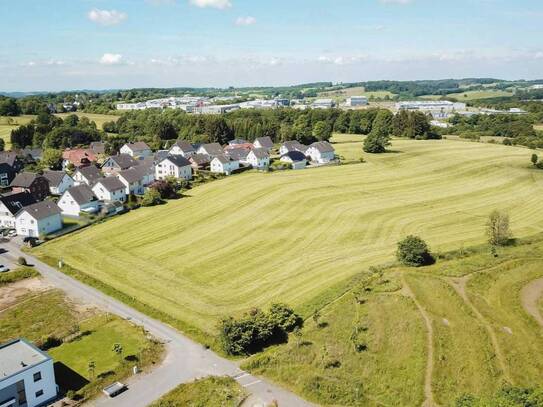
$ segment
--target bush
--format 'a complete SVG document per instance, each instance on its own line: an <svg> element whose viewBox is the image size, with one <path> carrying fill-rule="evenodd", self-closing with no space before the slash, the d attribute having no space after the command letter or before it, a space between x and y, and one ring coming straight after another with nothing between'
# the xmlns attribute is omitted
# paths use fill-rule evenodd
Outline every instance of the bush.
<svg viewBox="0 0 543 407"><path fill-rule="evenodd" d="M416 236L408 236L398 243L397 258L401 263L408 266L417 267L434 263L434 259L425 241Z"/></svg>
<svg viewBox="0 0 543 407"><path fill-rule="evenodd" d="M26 266L28 265L25 257L21 256L19 258L18 256L17 263L22 266Z"/></svg>
<svg viewBox="0 0 543 407"><path fill-rule="evenodd" d="M222 320L220 324L220 340L224 351L231 355L249 355L260 351L264 348L271 345L286 342L288 339L288 333L303 325L303 320L291 309L285 305L281 304L273 304L267 313L257 309L253 310L237 320L231 317Z"/></svg>
<svg viewBox="0 0 543 407"><path fill-rule="evenodd" d="M163 203L163 201L161 197L161 195L158 190L151 188L149 188L145 193L141 202L142 206L146 206L145 207L158 205Z"/></svg>

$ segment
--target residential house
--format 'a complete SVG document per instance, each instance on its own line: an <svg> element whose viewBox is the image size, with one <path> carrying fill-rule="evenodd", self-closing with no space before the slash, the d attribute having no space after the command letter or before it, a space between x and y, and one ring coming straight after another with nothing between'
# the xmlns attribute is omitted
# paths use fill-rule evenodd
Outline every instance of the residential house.
<svg viewBox="0 0 543 407"><path fill-rule="evenodd" d="M54 363L49 355L24 339L14 339L0 345L0 394L1 406L6 407L22 406L31 407L50 405L57 397L58 388L55 381Z"/></svg>
<svg viewBox="0 0 543 407"><path fill-rule="evenodd" d="M151 184L155 181L155 161L154 157L148 157L144 159L137 161L138 165L135 167L141 170L143 174L143 186L147 186Z"/></svg>
<svg viewBox="0 0 543 407"><path fill-rule="evenodd" d="M248 141L243 139L239 139L238 138L228 141L228 145L233 147L248 144L252 144Z"/></svg>
<svg viewBox="0 0 543 407"><path fill-rule="evenodd" d="M181 155L174 155L168 157L157 163L155 170L155 178L158 180L163 180L167 177L182 178L186 180L192 179L192 170L191 163L188 159Z"/></svg>
<svg viewBox="0 0 543 407"><path fill-rule="evenodd" d="M109 175L114 175L121 171L122 171L135 166L139 163L131 156L127 154L120 154L108 157L104 163L101 168L104 174Z"/></svg>
<svg viewBox="0 0 543 407"><path fill-rule="evenodd" d="M211 157L222 156L224 153L222 148L220 144L218 143L211 143L209 144L204 144L199 147L197 151L198 154L203 154L207 155Z"/></svg>
<svg viewBox="0 0 543 407"><path fill-rule="evenodd" d="M99 169L96 166L92 165L91 166L79 168L74 172L73 179L76 185L85 184L92 187L96 181L103 177Z"/></svg>
<svg viewBox="0 0 543 407"><path fill-rule="evenodd" d="M7 163L0 163L0 188L3 188L8 187L15 177L16 176L16 172L12 166Z"/></svg>
<svg viewBox="0 0 543 407"><path fill-rule="evenodd" d="M41 160L43 155L43 150L40 148L26 148L20 151L20 155L24 157L30 157L33 161Z"/></svg>
<svg viewBox="0 0 543 407"><path fill-rule="evenodd" d="M23 161L17 156L16 152L12 151L1 151L0 154L0 164L5 163L3 164L8 164L13 170L16 173L20 172L23 169L24 165Z"/></svg>
<svg viewBox="0 0 543 407"><path fill-rule="evenodd" d="M223 155L219 155L214 157L210 164L210 168L211 172L216 173L220 173L224 174L229 175L235 170L239 169L240 165L239 161L234 160L227 156Z"/></svg>
<svg viewBox="0 0 543 407"><path fill-rule="evenodd" d="M291 167L296 170L305 168L307 164L307 159L304 153L303 153L299 151L290 151L285 154L281 156L280 161L283 162L289 163L293 166Z"/></svg>
<svg viewBox="0 0 543 407"><path fill-rule="evenodd" d="M74 186L65 191L58 201L58 205L61 210L63 215L78 216L82 213L87 213L91 214L99 211L99 201L90 187L86 184L80 184L82 185Z"/></svg>
<svg viewBox="0 0 543 407"><path fill-rule="evenodd" d="M241 162L239 163L241 164L248 164L248 157L249 153L251 150L244 148L233 148L225 151L225 155L231 158L232 160Z"/></svg>
<svg viewBox="0 0 543 407"><path fill-rule="evenodd" d="M256 169L263 170L268 170L270 162L270 157L267 149L263 148L255 148L249 152L247 156L247 163Z"/></svg>
<svg viewBox="0 0 543 407"><path fill-rule="evenodd" d="M307 150L306 155L310 157L312 162L323 163L329 163L335 159L335 151L333 147L329 142L325 141L316 142L311 144Z"/></svg>
<svg viewBox="0 0 543 407"><path fill-rule="evenodd" d="M123 145L120 150L120 154L127 154L134 158L139 157L147 157L151 155L152 151L148 145L145 142L139 141L134 143L128 143Z"/></svg>
<svg viewBox="0 0 543 407"><path fill-rule="evenodd" d="M74 185L74 180L68 174L63 171L45 171L43 175L49 182L49 190L51 195L62 195L66 190Z"/></svg>
<svg viewBox="0 0 543 407"><path fill-rule="evenodd" d="M247 142L245 143L231 144L224 147L224 151L225 153L233 149L245 149L249 151L250 150L255 147L253 145L253 144L249 142Z"/></svg>
<svg viewBox="0 0 543 407"><path fill-rule="evenodd" d="M76 149L68 149L64 151L62 155L63 159L63 169L66 169L70 164L77 168L88 166L97 161L97 157L95 153L90 149L86 149L78 148Z"/></svg>
<svg viewBox="0 0 543 407"><path fill-rule="evenodd" d="M194 154L189 157L189 161L190 161L192 167L195 171L200 170L204 170L209 166L211 161L211 157L205 154Z"/></svg>
<svg viewBox="0 0 543 407"><path fill-rule="evenodd" d="M262 137L256 138L253 144L255 148L263 148L267 150L269 152L273 149L274 145L273 141L270 137L266 136L267 137Z"/></svg>
<svg viewBox="0 0 543 407"><path fill-rule="evenodd" d="M302 144L299 141L296 140L292 141L287 141L282 144L279 151L281 156L291 151L297 151L301 152L305 154L308 147Z"/></svg>
<svg viewBox="0 0 543 407"><path fill-rule="evenodd" d="M44 176L33 173L27 172L21 172L14 178L10 185L13 192L30 192L38 202L46 198L49 194L49 182Z"/></svg>
<svg viewBox="0 0 543 407"><path fill-rule="evenodd" d="M126 170L120 171L117 175L118 178L122 183L125 187L125 194L128 195L132 194L137 195L143 195L145 191L145 183L144 176L147 174L144 168L137 167L133 167Z"/></svg>
<svg viewBox="0 0 543 407"><path fill-rule="evenodd" d="M105 153L105 144L104 142L94 141L96 142L91 142L89 146L89 149L92 150L95 155L104 155Z"/></svg>
<svg viewBox="0 0 543 407"><path fill-rule="evenodd" d="M16 231L19 236L38 237L49 234L62 229L62 223L61 210L55 202L46 200L25 207L16 214Z"/></svg>
<svg viewBox="0 0 543 407"><path fill-rule="evenodd" d="M15 228L15 215L22 209L26 206L36 203L35 199L30 193L24 192L20 192L18 193L10 193L0 196L0 227L7 228Z"/></svg>
<svg viewBox="0 0 543 407"><path fill-rule="evenodd" d="M188 158L193 155L196 154L196 150L190 142L183 140L177 140L172 146L169 151L170 156L171 155L180 155L186 158Z"/></svg>
<svg viewBox="0 0 543 407"><path fill-rule="evenodd" d="M93 192L99 200L106 201L113 201L126 202L126 186L121 182L119 178L113 176L100 179L92 187Z"/></svg>

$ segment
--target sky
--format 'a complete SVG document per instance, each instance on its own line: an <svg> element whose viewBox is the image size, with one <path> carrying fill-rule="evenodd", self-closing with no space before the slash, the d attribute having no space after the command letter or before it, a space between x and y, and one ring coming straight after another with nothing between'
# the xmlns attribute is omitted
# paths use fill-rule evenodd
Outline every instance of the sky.
<svg viewBox="0 0 543 407"><path fill-rule="evenodd" d="M487 77L510 79L543 79L543 0L148 0L0 0L0 39L0 91L47 91L149 87L210 87L287 85L319 81L350 82L387 79L400 80Z"/></svg>

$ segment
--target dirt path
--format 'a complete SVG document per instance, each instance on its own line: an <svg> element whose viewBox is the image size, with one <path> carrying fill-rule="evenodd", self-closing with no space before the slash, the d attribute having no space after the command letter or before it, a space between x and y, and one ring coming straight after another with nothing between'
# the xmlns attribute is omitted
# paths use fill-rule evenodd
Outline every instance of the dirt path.
<svg viewBox="0 0 543 407"><path fill-rule="evenodd" d="M543 296L543 278L539 278L531 282L527 285L521 290L521 301L522 305L526 312L532 316L538 323L543 328L543 317L539 309L538 303L540 298Z"/></svg>
<svg viewBox="0 0 543 407"><path fill-rule="evenodd" d="M500 349L496 335L491 325L473 304L467 294L466 287L467 283L473 274L472 274L459 278L455 278L447 279L448 281L461 297L465 303L473 312L477 318L485 328L491 340L492 345L496 354L499 366L506 380L510 383L512 383L508 370L506 366L505 359Z"/></svg>
<svg viewBox="0 0 543 407"><path fill-rule="evenodd" d="M38 293L46 291L52 288L52 286L42 279L38 278L31 278L12 283L4 286L0 287L0 312L7 310L15 304L19 302L20 298L32 293Z"/></svg>
<svg viewBox="0 0 543 407"><path fill-rule="evenodd" d="M434 358L433 331L432 320L416 298L413 292L409 286L403 274L402 275L403 291L405 295L411 298L417 307L425 322L427 330L427 362L426 367L424 388L425 400L422 405L422 407L433 407L438 406L434 399L432 388L432 381L434 366Z"/></svg>

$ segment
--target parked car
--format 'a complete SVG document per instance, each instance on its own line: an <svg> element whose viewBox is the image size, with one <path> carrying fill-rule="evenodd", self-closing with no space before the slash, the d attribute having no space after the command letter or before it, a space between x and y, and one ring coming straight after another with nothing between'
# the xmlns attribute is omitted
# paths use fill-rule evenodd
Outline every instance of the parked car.
<svg viewBox="0 0 543 407"><path fill-rule="evenodd" d="M8 267L4 265L0 265L0 273L8 272L9 270L9 268Z"/></svg>
<svg viewBox="0 0 543 407"><path fill-rule="evenodd" d="M103 393L109 397L112 398L123 392L127 390L127 386L124 384L120 382L116 382L112 384L103 389Z"/></svg>
<svg viewBox="0 0 543 407"><path fill-rule="evenodd" d="M10 231L9 229L8 236L11 237L16 237L17 235L16 230L12 229Z"/></svg>

